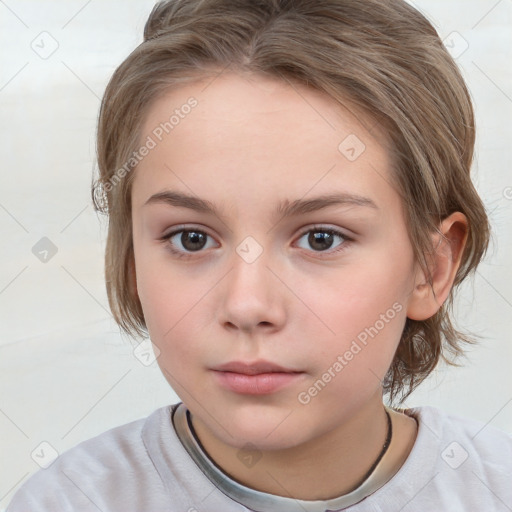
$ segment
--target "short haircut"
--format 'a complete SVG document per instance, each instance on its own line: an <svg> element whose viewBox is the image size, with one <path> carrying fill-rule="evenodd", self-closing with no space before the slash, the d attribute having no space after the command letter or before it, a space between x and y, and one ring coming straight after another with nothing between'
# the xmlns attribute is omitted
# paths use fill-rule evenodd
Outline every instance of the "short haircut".
<svg viewBox="0 0 512 512"><path fill-rule="evenodd" d="M132 336L148 336L140 300L128 280L134 264L131 210L131 187L137 162L131 157L141 143L141 130L146 114L154 101L175 87L225 70L254 73L322 91L344 106L348 104L364 113L385 130L390 142L394 184L401 197L409 236L416 259L432 284L429 261L435 250L431 240L441 221L456 210L462 212L469 220L467 241L450 295L436 314L424 321L407 320L393 361L384 380L384 390L402 401L429 375L441 358L450 363L463 352L462 344L475 342L473 337L456 329L452 320L453 294L457 286L476 268L487 249L490 233L488 217L470 176L475 137L474 113L469 93L457 66L428 20L403 0L173 0L156 3L145 25L144 40L118 67L107 86L101 105L97 135L98 178L92 183L92 198L96 210L109 216L105 258L106 287L111 311L122 330Z"/></svg>

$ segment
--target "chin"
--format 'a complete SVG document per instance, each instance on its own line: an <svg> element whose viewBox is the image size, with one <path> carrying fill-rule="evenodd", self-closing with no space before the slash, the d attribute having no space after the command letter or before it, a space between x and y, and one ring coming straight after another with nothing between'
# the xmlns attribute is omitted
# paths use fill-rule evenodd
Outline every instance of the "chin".
<svg viewBox="0 0 512 512"><path fill-rule="evenodd" d="M217 437L227 444L242 449L249 444L255 449L266 450L274 450L290 448L305 441L304 436L305 432L303 426L298 420L298 412L284 406L254 404L227 405L222 411L222 417L227 418L221 427L209 418L207 423Z"/></svg>
<svg viewBox="0 0 512 512"><path fill-rule="evenodd" d="M229 437L224 433L225 439L222 440L227 444L241 450L257 450L262 452L284 450L293 448L307 441L304 437L304 431L296 436L290 433L290 428L284 429L280 432L272 431L269 424L261 424L254 428L242 428L233 432L235 437ZM269 429L271 433L269 436Z"/></svg>

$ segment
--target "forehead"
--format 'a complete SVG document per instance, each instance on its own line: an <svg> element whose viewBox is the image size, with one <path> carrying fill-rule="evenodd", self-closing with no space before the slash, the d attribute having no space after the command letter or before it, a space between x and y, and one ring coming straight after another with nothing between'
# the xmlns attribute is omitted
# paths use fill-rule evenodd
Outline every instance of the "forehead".
<svg viewBox="0 0 512 512"><path fill-rule="evenodd" d="M163 122L169 121L173 114L178 114L181 121L188 117L190 121L176 123L177 119L173 120L172 133L193 131L198 128L197 124L201 123L205 129L211 128L211 122L215 124L216 130L211 136L223 129L231 129L235 125L243 126L250 119L258 122L250 127L253 132L266 132L276 127L276 122L285 125L286 121L290 122L298 129L303 129L303 136L314 130L337 132L342 128L358 133L364 138L373 137L377 142L384 143L384 134L374 129L377 123L364 114L347 100L341 104L325 93L314 88L288 80L255 73L242 73L224 72L216 76L205 76L173 88L153 103L147 113L142 133L150 133ZM186 106L192 99L198 104L191 109ZM305 130L307 124L312 130Z"/></svg>
<svg viewBox="0 0 512 512"><path fill-rule="evenodd" d="M154 102L146 115L141 138L142 143L150 138L154 146L138 165L132 191L134 207L142 205L150 195L170 187L199 197L220 199L237 211L239 204L269 204L278 199L304 197L310 190L313 196L335 190L362 195L382 191L384 185L390 188L390 160L384 134L375 128L376 122L356 111L349 103L341 105L325 93L293 83L259 75L224 73L220 75L189 83L169 92Z"/></svg>

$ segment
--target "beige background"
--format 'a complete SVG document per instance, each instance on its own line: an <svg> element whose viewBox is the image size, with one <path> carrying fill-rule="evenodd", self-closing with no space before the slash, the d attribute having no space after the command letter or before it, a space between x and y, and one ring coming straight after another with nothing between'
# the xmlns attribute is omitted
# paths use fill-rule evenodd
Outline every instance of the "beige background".
<svg viewBox="0 0 512 512"><path fill-rule="evenodd" d="M103 278L103 255L106 226L92 211L89 188L94 162L95 126L101 95L113 70L141 40L144 22L154 2L148 0L66 1L0 0L0 71L1 159L0 216L1 241L0 264L0 461L0 510L6 506L16 488L28 478L54 449L58 454L82 441L115 426L146 416L158 407L178 400L163 378L155 362L147 367L134 354L135 342L122 337L109 312ZM509 332L512 314L512 233L510 228L512 215L511 127L512 111L512 0L416 0L415 4L431 19L456 56L474 97L479 131L474 179L490 213L494 231L494 245L472 283L467 283L459 300L458 321L483 337L462 368L441 368L408 400L407 405L432 405L512 431L512 345ZM34 255L32 248L38 244L50 251L45 264Z"/></svg>

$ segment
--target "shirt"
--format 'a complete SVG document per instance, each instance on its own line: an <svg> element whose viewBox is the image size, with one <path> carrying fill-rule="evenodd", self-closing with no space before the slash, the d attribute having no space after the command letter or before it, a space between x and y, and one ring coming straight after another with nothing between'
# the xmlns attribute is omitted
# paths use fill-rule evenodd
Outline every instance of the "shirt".
<svg viewBox="0 0 512 512"><path fill-rule="evenodd" d="M246 512L250 510L218 490L198 467L180 442L172 423L172 415L179 403L157 409L149 416L112 429L81 443L60 455L48 468L37 471L17 490L6 512ZM343 510L349 512L373 512L508 511L512 510L512 435L485 424L445 413L435 407L425 406L405 410L418 421L418 434L410 454L398 472L382 487L360 502Z"/></svg>

